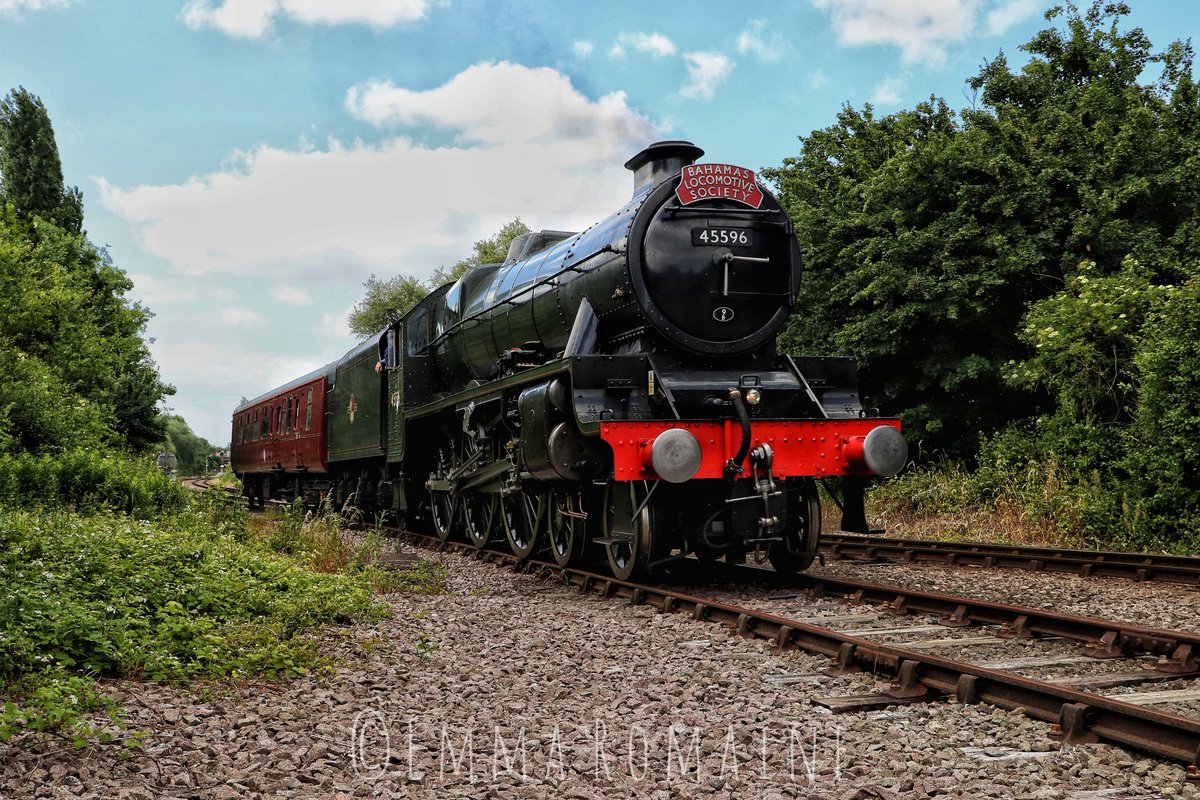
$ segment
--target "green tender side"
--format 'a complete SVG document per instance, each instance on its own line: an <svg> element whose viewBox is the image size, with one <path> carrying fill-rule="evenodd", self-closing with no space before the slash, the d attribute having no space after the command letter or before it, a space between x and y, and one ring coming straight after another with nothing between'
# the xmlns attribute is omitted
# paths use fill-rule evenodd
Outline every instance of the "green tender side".
<svg viewBox="0 0 1200 800"><path fill-rule="evenodd" d="M378 343L369 341L347 355L336 367L335 388L328 394L328 460L332 462L382 456L384 452L384 414L386 373L375 372L375 367L378 360Z"/></svg>

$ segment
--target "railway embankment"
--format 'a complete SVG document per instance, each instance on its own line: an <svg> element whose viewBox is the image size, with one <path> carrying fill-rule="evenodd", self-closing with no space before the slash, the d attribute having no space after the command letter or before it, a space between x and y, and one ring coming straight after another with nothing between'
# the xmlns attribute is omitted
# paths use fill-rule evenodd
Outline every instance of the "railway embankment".
<svg viewBox="0 0 1200 800"><path fill-rule="evenodd" d="M323 626L314 633L325 667L285 680L205 680L184 685L140 680L103 681L101 686L122 705L125 724L143 733L138 749L95 746L79 752L55 738L0 746L0 794L9 796L160 797L656 797L1145 797L1197 795L1182 766L1110 745L1062 745L1049 726L1013 711L941 700L832 713L822 701L886 691L892 678L881 669L826 676L829 658L798 652L778 653L771 643L625 599L584 594L557 579L509 570L462 556L383 541L383 560L421 567L430 580L384 595L390 613L382 618ZM876 624L844 618L879 614L877 610L752 583L689 589L808 618L826 618L834 627L862 629ZM1026 592L1031 602L1055 603L1055 576L994 572L986 592ZM1126 581L1091 583L1090 612L1135 615ZM920 572L928 588L950 590L958 572L937 569ZM992 660L1018 658L1032 643L1009 640ZM1150 607L1182 603L1166 595L1144 598ZM892 620L890 629L917 627L918 620Z"/></svg>

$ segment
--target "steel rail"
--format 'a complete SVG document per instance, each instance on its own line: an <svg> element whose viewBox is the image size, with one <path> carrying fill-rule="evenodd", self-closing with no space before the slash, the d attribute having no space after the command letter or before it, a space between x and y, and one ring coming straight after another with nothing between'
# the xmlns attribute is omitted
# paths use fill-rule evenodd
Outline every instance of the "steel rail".
<svg viewBox="0 0 1200 800"><path fill-rule="evenodd" d="M632 604L647 604L666 612L687 613L696 620L726 624L742 636L768 640L779 650L801 650L835 659L840 671L884 670L897 675L890 694L897 702L953 696L960 703L986 703L1053 724L1051 734L1068 744L1101 741L1132 747L1188 766L1189 776L1197 774L1196 765L1200 755L1200 720L1161 712L1092 693L862 638L856 635L680 592L668 587L638 584L541 561L521 561L511 554L495 550L479 550L468 544L441 540L407 530L403 536L426 547L457 552L490 562L511 565L607 598L625 598ZM829 583L823 579L814 579L813 584Z"/></svg>
<svg viewBox="0 0 1200 800"><path fill-rule="evenodd" d="M835 596L855 602L881 606L888 613L899 615L911 613L933 615L949 627L982 626L1000 626L999 636L1007 638L1060 637L1083 643L1085 655L1095 658L1123 658L1145 653L1159 657L1158 671L1181 674L1200 672L1200 633L1148 627L1126 622L1061 613L1050 610L894 586L841 579L809 573L783 578L770 569L744 565L731 568L730 574L743 576L751 582L774 580L790 588L803 590L815 596Z"/></svg>
<svg viewBox="0 0 1200 800"><path fill-rule="evenodd" d="M839 533L823 533L819 551L834 558L1016 569L1091 576L1119 577L1139 581L1154 581L1200 586L1200 557L1163 554L1151 554L1019 546L973 542L952 542L889 538Z"/></svg>

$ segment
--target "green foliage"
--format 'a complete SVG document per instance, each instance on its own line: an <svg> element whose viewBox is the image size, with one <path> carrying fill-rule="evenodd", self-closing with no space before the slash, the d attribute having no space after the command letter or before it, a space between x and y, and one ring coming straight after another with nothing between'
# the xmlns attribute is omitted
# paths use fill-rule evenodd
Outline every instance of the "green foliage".
<svg viewBox="0 0 1200 800"><path fill-rule="evenodd" d="M82 196L77 186L64 189L61 163L50 118L40 99L20 87L11 91L0 103L0 205L12 203L17 213L25 217L39 216L56 224L70 233L81 233L83 219Z"/></svg>
<svg viewBox="0 0 1200 800"><path fill-rule="evenodd" d="M447 592L449 573L447 567L441 563L423 560L419 560L410 566L394 573L390 587L390 591L405 593L422 594L443 594Z"/></svg>
<svg viewBox="0 0 1200 800"><path fill-rule="evenodd" d="M784 347L806 353L844 352L860 358L863 390L889 411L900 413L924 452L971 457L979 432L993 432L1049 406L1044 393L1005 380L1009 362L1024 362L1030 354L1018 322L1028 307L1058 292L1081 261L1092 261L1099 276L1117 273L1128 255L1146 266L1148 281L1160 283L1178 276L1183 265L1200 257L1200 176L1196 169L1200 106L1191 76L1191 47L1179 42L1156 54L1140 29L1120 30L1124 6L1095 4L1085 13L1070 5L1049 15L1063 18L1063 27L1043 30L1024 47L1031 59L1017 74L1000 55L969 82L983 104L956 115L940 99L879 119L869 107L842 110L835 125L801 138L802 154L763 174L775 182L810 254L800 306L785 335ZM1161 77L1150 86L1138 83L1143 71L1158 69Z"/></svg>
<svg viewBox="0 0 1200 800"><path fill-rule="evenodd" d="M107 450L75 449L56 454L21 453L0 459L0 506L49 509L69 508L88 513L107 511L125 512L138 517L152 517L182 508L187 503L187 490L175 480L161 473L150 456L133 456Z"/></svg>
<svg viewBox="0 0 1200 800"><path fill-rule="evenodd" d="M983 509L1041 531L1070 532L1093 544L1180 549L1199 544L1200 481L1194 468L1200 439L1195 266L1200 260L1200 96L1192 76L1192 48L1182 41L1157 52L1140 28L1122 28L1128 6L1096 1L1083 11L1071 4L1047 12L1053 24L1023 46L1030 59L1016 72L1001 53L969 80L973 105L957 114L938 98L878 119L870 107L842 109L836 124L801 139L801 154L765 174L776 183L810 257L799 307L783 338L783 348L808 353L844 352L859 357L863 392L902 418L924 455L950 459L890 484L878 492L886 507L900 514L962 514Z"/></svg>
<svg viewBox="0 0 1200 800"><path fill-rule="evenodd" d="M491 237L474 243L472 255L459 261L449 268L438 267L428 281L424 283L410 276L398 275L386 281L371 275L364 284L365 295L355 306L347 320L353 334L364 337L375 334L402 317L413 306L434 289L457 280L472 266L503 262L510 244L515 237L530 230L518 217L503 226Z"/></svg>
<svg viewBox="0 0 1200 800"><path fill-rule="evenodd" d="M101 693L92 678L72 674L59 665L21 678L9 685L9 691L24 698L22 704L7 700L0 709L0 741L8 741L13 735L25 731L30 731L49 734L65 731L76 748L83 748L93 741L104 744L112 741L114 737L111 732L91 723L87 716L97 712L104 712L111 726L118 729L125 728L117 716L118 708L115 702Z"/></svg>
<svg viewBox="0 0 1200 800"><path fill-rule="evenodd" d="M176 455L178 472L182 475L203 475L206 468L215 468L220 466L219 459L210 458L213 454L219 452L220 448L194 433L182 416L168 414L162 416L162 421L165 426L166 436L165 440L157 448Z"/></svg>
<svg viewBox="0 0 1200 800"><path fill-rule="evenodd" d="M428 283L431 289L456 281L471 267L487 264L502 263L506 258L509 247L516 237L530 232L530 228L518 217L505 224L491 237L473 243L473 254L457 262L448 269L441 267L437 268Z"/></svg>
<svg viewBox="0 0 1200 800"><path fill-rule="evenodd" d="M317 642L309 633L321 625L379 613L365 576L315 573L298 560L279 553L247 530L245 512L201 502L152 523L111 515L87 517L65 512L17 512L0 507L0 691L8 700L0 714L0 739L24 730L63 730L83 740L98 738L81 716L91 709L108 707L92 680L96 677L141 676L156 680L180 679L189 676L296 675L317 663Z"/></svg>
<svg viewBox="0 0 1200 800"><path fill-rule="evenodd" d="M78 189L63 189L61 168L48 116L39 99L17 88L0 105L0 300L0 443L0 452L57 452L69 447L111 445L142 451L160 441L164 433L156 410L160 400L175 390L163 384L142 338L150 313L125 297L133 285L103 250L94 246L82 233L82 202Z"/></svg>
<svg viewBox="0 0 1200 800"><path fill-rule="evenodd" d="M1174 541L1190 539L1192 547L1200 549L1200 421L1200 303L1200 274L1176 288L1166 287L1168 298L1160 311L1148 323L1135 360L1140 375L1139 400L1135 423L1129 435L1124 464L1140 500L1140 508L1146 516L1145 538L1152 541Z"/></svg>
<svg viewBox="0 0 1200 800"><path fill-rule="evenodd" d="M428 663L432 661L437 653L440 649L440 644L423 631L418 633L417 641L415 645L415 649L421 661Z"/></svg>
<svg viewBox="0 0 1200 800"><path fill-rule="evenodd" d="M352 333L364 337L373 335L399 319L428 293L429 289L417 278L401 274L385 281L371 275L364 284L365 295L354 307L348 318L348 324Z"/></svg>

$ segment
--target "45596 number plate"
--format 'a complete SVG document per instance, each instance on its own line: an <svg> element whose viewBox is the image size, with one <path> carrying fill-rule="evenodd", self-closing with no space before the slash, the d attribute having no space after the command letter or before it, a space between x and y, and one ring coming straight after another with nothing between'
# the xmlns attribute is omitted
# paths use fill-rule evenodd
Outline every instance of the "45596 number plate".
<svg viewBox="0 0 1200 800"><path fill-rule="evenodd" d="M706 228L691 228L692 241L694 246L712 246L749 247L753 246L753 230L745 228L734 228L706 227Z"/></svg>

